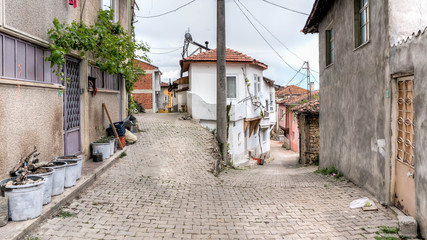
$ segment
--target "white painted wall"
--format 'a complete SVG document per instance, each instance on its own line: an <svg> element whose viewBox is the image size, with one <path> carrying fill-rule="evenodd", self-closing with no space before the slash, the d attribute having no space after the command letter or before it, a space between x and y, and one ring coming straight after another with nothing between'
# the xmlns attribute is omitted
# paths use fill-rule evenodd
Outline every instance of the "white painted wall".
<svg viewBox="0 0 427 240"><path fill-rule="evenodd" d="M409 37L414 33L416 33L421 30L422 32L427 26L427 0L407 0L403 1L399 0L389 0L389 9L390 43L391 46L397 43L398 41L403 40ZM371 13L371 17L372 15L375 13Z"/></svg>
<svg viewBox="0 0 427 240"><path fill-rule="evenodd" d="M253 101L260 101L264 107L265 111L265 101L268 100L271 104L270 93L274 92L274 88L263 81L263 71L257 67L252 65L238 64L227 64L226 71L226 76L236 76L236 98L231 99L227 99L227 104L233 103L230 111L229 140L229 152L232 156L233 163L237 165L247 161L248 159L248 151L253 150L258 156L261 152L259 137L258 131L250 137L248 131L244 133L244 118L251 118L260 116L260 109L256 109L252 104L251 100L238 102L248 97L251 93L254 97L255 89L254 75L258 76L260 80L258 98ZM194 119L199 119L201 125L210 129L216 129L216 63L191 63L188 73L189 79L189 91L187 91L187 100L188 112L192 115ZM275 121L274 112L272 117L262 119L263 129L260 133L263 152L270 152L270 146L269 140L271 127ZM246 85L244 71L250 82L250 87ZM273 103L274 105L274 93L273 95Z"/></svg>

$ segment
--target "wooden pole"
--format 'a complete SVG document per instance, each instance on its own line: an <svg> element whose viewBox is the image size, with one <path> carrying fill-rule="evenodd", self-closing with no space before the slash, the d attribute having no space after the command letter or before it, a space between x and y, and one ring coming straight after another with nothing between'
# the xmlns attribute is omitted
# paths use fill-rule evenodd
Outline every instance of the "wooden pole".
<svg viewBox="0 0 427 240"><path fill-rule="evenodd" d="M116 138L118 138L118 143L121 149L125 148L123 147L118 135L118 134L113 123L107 108L104 102L102 105L106 113L110 123L112 129Z"/></svg>
<svg viewBox="0 0 427 240"><path fill-rule="evenodd" d="M217 3L217 139L220 145L220 149L222 158L225 163L227 163L227 132L226 99L226 59L225 26L225 0L218 0Z"/></svg>

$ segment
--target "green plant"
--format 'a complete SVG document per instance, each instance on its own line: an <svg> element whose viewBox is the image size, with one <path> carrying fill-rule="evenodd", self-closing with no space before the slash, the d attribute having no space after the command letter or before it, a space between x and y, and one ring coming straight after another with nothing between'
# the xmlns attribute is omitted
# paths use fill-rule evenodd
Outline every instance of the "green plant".
<svg viewBox="0 0 427 240"><path fill-rule="evenodd" d="M126 152L125 152L121 153L122 154L118 157L120 158L124 158L123 157L127 156Z"/></svg>
<svg viewBox="0 0 427 240"><path fill-rule="evenodd" d="M317 166L319 166L320 160L320 158L319 153L316 157L316 158L313 163Z"/></svg>
<svg viewBox="0 0 427 240"><path fill-rule="evenodd" d="M74 213L70 213L72 212L65 211L61 208L58 213L57 216L59 216L63 218L66 218L76 216L76 214Z"/></svg>
<svg viewBox="0 0 427 240"><path fill-rule="evenodd" d="M149 62L149 59L145 53L149 51L149 47L144 43L136 41L133 28L130 32L125 31L119 22L113 23L114 10L99 10L97 20L94 25L88 26L81 21L74 21L68 24L59 22L55 17L53 21L53 28L48 31L50 42L49 49L52 54L45 59L51 62L51 67L55 69L56 74L63 80L64 74L62 69L66 61L64 56L73 50L78 52L84 58L87 53L91 53L97 66L103 71L113 74L120 74L126 79L126 90L131 93L134 84L140 75L144 74L144 71L136 65L133 59L139 58Z"/></svg>
<svg viewBox="0 0 427 240"><path fill-rule="evenodd" d="M319 173L323 175L330 175L336 178L340 178L343 177L343 174L337 170L334 166L332 166L328 168L323 168L315 171L315 173Z"/></svg>
<svg viewBox="0 0 427 240"><path fill-rule="evenodd" d="M377 240L399 240L401 239L397 237L385 236L375 236L374 238Z"/></svg>
<svg viewBox="0 0 427 240"><path fill-rule="evenodd" d="M399 227L382 226L381 226L377 227L384 233L389 234L394 234L398 233L399 229Z"/></svg>

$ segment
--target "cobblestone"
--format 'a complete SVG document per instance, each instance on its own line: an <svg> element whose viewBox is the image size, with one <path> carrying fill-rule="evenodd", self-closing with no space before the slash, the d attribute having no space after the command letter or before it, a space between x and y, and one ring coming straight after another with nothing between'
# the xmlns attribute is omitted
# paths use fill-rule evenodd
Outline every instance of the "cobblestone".
<svg viewBox="0 0 427 240"><path fill-rule="evenodd" d="M295 162L295 156L272 141L272 155L276 155L276 160L267 165L244 170L227 169L217 177L210 173L215 160L212 152L215 148L213 134L191 121L178 120L179 114L142 114L137 116L142 132L137 133L139 141L128 149L126 157L120 159L94 184L63 210L77 214L72 217L65 218L55 217L44 222L31 237L46 239L372 239L377 236L378 226L397 226L397 219L386 209L379 205L378 212L364 212L359 209L350 209L349 205L352 200L365 196L372 197L351 183L315 174L315 167L299 167Z"/></svg>

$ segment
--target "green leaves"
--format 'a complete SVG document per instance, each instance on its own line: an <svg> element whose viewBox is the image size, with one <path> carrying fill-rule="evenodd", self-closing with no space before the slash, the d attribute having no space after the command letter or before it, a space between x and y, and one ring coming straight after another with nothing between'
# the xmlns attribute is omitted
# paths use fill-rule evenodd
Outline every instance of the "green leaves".
<svg viewBox="0 0 427 240"><path fill-rule="evenodd" d="M140 59L151 62L146 54L150 49L144 42L136 42L133 30L129 33L123 29L119 22L113 23L113 10L99 10L97 22L92 26L88 26L81 22L74 21L69 24L61 24L55 17L53 23L54 27L48 31L49 37L51 43L49 47L51 54L46 60L51 62L51 67L58 66L55 72L62 80L62 67L65 63L65 55L72 50L78 51L83 58L90 51L97 65L102 71L106 71L110 74L122 74L126 81L126 90L129 92L133 90L133 86L138 77L145 72L134 64L133 59Z"/></svg>

